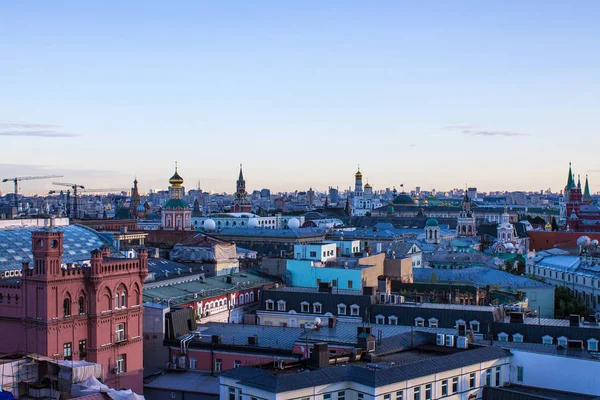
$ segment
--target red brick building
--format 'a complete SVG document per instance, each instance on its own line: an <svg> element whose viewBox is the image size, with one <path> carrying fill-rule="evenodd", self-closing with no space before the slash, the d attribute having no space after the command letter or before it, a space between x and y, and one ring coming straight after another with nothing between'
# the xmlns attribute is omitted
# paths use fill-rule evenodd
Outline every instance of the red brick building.
<svg viewBox="0 0 600 400"><path fill-rule="evenodd" d="M102 364L104 383L116 389L129 388L141 394L143 373L142 360L142 314L141 299L143 282L148 273L147 264L147 250L139 249L139 259L112 258L108 249L94 250L89 260L80 264L63 264L63 232L55 230L32 231L33 263L23 263L20 279L0 281L0 329L2 336L0 343L0 353L36 353L57 359L85 360Z"/></svg>

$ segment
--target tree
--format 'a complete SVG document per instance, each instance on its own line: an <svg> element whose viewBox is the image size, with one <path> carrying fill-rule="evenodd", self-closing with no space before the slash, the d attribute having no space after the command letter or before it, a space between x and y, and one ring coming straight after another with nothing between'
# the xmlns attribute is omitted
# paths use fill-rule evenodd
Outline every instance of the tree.
<svg viewBox="0 0 600 400"><path fill-rule="evenodd" d="M555 318L565 318L572 314L576 314L582 316L587 315L587 309L586 305L581 302L578 298L572 295L568 288L564 287L557 287L555 290Z"/></svg>
<svg viewBox="0 0 600 400"><path fill-rule="evenodd" d="M554 216L553 215L551 222L552 227L552 231L557 231L559 230L557 222Z"/></svg>

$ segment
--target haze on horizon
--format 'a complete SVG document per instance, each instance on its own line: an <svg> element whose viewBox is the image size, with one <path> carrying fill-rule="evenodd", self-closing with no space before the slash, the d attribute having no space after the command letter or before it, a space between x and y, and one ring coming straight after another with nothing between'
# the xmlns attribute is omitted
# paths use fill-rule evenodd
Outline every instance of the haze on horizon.
<svg viewBox="0 0 600 400"><path fill-rule="evenodd" d="M162 2L51 2L33 1L0 4L0 88L1 177L62 173L60 181L80 183L88 187L130 187L136 175L144 192L150 188L165 189L177 160L188 190L200 183L203 191L234 192L239 164L243 163L248 190L268 188L275 192L351 186L358 163L375 190L397 187L445 190L476 185L481 191L563 189L570 160L575 174L589 175L592 192L600 189L600 167L597 163L600 85L598 74L600 63L600 3L592 1L554 3L509 1L499 3L468 1L396 2L323 1L246 3ZM51 179L22 183L22 193L42 193L53 188ZM13 191L11 182L0 186L2 193Z"/></svg>

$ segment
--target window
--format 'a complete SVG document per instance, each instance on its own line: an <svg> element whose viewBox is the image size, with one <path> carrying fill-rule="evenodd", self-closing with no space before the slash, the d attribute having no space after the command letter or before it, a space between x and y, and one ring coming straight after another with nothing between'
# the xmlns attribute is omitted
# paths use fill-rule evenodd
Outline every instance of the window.
<svg viewBox="0 0 600 400"><path fill-rule="evenodd" d="M324 394L323 397L324 400L330 400L331 398L331 394L327 393L329 394Z"/></svg>
<svg viewBox="0 0 600 400"><path fill-rule="evenodd" d="M381 315L377 315L376 318L376 324L384 324L385 322L385 317Z"/></svg>
<svg viewBox="0 0 600 400"><path fill-rule="evenodd" d="M229 400L236 400L236 389L232 387L230 387L229 390Z"/></svg>
<svg viewBox="0 0 600 400"><path fill-rule="evenodd" d="M65 298L63 302L63 311L64 317L68 317L71 315L70 304L70 300L69 298Z"/></svg>
<svg viewBox="0 0 600 400"><path fill-rule="evenodd" d="M396 394L396 399L394 400L403 400L403 391L397 391Z"/></svg>
<svg viewBox="0 0 600 400"><path fill-rule="evenodd" d="M517 366L517 381L519 382L523 382L524 376L524 367L522 366Z"/></svg>
<svg viewBox="0 0 600 400"><path fill-rule="evenodd" d="M268 300L265 302L266 306L266 310L274 310L274 301L272 300Z"/></svg>
<svg viewBox="0 0 600 400"><path fill-rule="evenodd" d="M562 336L557 339L557 344L561 346L566 347L567 345L568 339L566 337Z"/></svg>
<svg viewBox="0 0 600 400"><path fill-rule="evenodd" d="M196 369L196 361L197 361L196 357L190 357L189 362L189 368L192 369Z"/></svg>
<svg viewBox="0 0 600 400"><path fill-rule="evenodd" d="M420 391L420 387L415 387L413 390L413 400L421 400Z"/></svg>
<svg viewBox="0 0 600 400"><path fill-rule="evenodd" d="M126 364L125 355L123 354L119 355L118 355L116 359L116 373L118 374L125 373L126 371Z"/></svg>
<svg viewBox="0 0 600 400"><path fill-rule="evenodd" d="M508 334L507 334L503 332L498 334L498 341L503 342L509 341L508 340Z"/></svg>
<svg viewBox="0 0 600 400"><path fill-rule="evenodd" d="M316 257L316 251L310 251L310 257L314 257L312 258Z"/></svg>
<svg viewBox="0 0 600 400"><path fill-rule="evenodd" d="M435 318L431 318L427 321L429 322L429 327L433 328L437 328L438 326L438 320Z"/></svg>
<svg viewBox="0 0 600 400"><path fill-rule="evenodd" d="M301 312L306 313L310 312L309 311L309 303L305 302L302 302L301 305Z"/></svg>
<svg viewBox="0 0 600 400"><path fill-rule="evenodd" d="M587 340L588 347L588 351L594 351L594 352L598 351L598 340L592 338Z"/></svg>
<svg viewBox="0 0 600 400"><path fill-rule="evenodd" d="M363 400L364 398L364 394L362 393L357 393L357 396L358 400Z"/></svg>
<svg viewBox="0 0 600 400"><path fill-rule="evenodd" d="M242 364L241 365L241 360L234 360L234 368L240 368Z"/></svg>
<svg viewBox="0 0 600 400"><path fill-rule="evenodd" d="M282 300L280 300L277 302L278 306L278 311L286 311L286 302Z"/></svg>
<svg viewBox="0 0 600 400"><path fill-rule="evenodd" d="M84 314L85 312L85 300L83 296L80 296L78 302L78 314Z"/></svg>
<svg viewBox="0 0 600 400"><path fill-rule="evenodd" d="M448 380L442 380L441 385L441 396L443 397L448 395Z"/></svg>
<svg viewBox="0 0 600 400"><path fill-rule="evenodd" d="M125 340L125 323L120 323L116 325L116 342L120 342Z"/></svg>
<svg viewBox="0 0 600 400"><path fill-rule="evenodd" d="M485 376L486 381L485 385L487 386L491 386L492 372L492 370L487 368Z"/></svg>
<svg viewBox="0 0 600 400"><path fill-rule="evenodd" d="M425 385L425 400L431 400L432 398L432 384L429 384Z"/></svg>
<svg viewBox="0 0 600 400"><path fill-rule="evenodd" d="M547 335L543 337L542 338L542 344L551 345L553 344L553 337L548 335Z"/></svg>
<svg viewBox="0 0 600 400"><path fill-rule="evenodd" d="M63 358L66 360L71 360L72 358L72 344L70 341L69 343L65 343L63 346Z"/></svg>
<svg viewBox="0 0 600 400"><path fill-rule="evenodd" d="M337 283L337 279L333 279L332 282L332 287L336 287L338 286Z"/></svg>
<svg viewBox="0 0 600 400"><path fill-rule="evenodd" d="M470 324L470 329L475 333L479 333L480 329L480 323L477 321L471 321Z"/></svg>
<svg viewBox="0 0 600 400"><path fill-rule="evenodd" d="M397 325L398 323L398 318L395 316L390 316L389 318L388 316L389 324L390 325Z"/></svg>
<svg viewBox="0 0 600 400"><path fill-rule="evenodd" d="M424 327L424 319L420 317L416 317L418 318L415 318L415 326L420 327Z"/></svg>
<svg viewBox="0 0 600 400"><path fill-rule="evenodd" d="M452 377L452 393L457 393L458 391L458 383L459 379L458 377L454 377L453 379Z"/></svg>
<svg viewBox="0 0 600 400"><path fill-rule="evenodd" d="M119 308L119 295L120 294L116 293L114 299L114 308L117 309Z"/></svg>
<svg viewBox="0 0 600 400"><path fill-rule="evenodd" d="M520 343L524 342L523 341L523 335L518 333L517 334L513 334L513 342Z"/></svg>
<svg viewBox="0 0 600 400"><path fill-rule="evenodd" d="M322 311L322 307L321 303L313 303L313 313L320 314Z"/></svg>
<svg viewBox="0 0 600 400"><path fill-rule="evenodd" d="M357 305L353 305L350 307L351 311L351 316L359 316L359 306Z"/></svg>
<svg viewBox="0 0 600 400"><path fill-rule="evenodd" d="M347 285L348 289L352 289L353 287L353 282L350 280L348 280Z"/></svg>
<svg viewBox="0 0 600 400"><path fill-rule="evenodd" d="M391 398L391 394L385 394L384 396L384 400L390 400Z"/></svg>
<svg viewBox="0 0 600 400"><path fill-rule="evenodd" d="M337 309L338 307L338 314L341 315L346 315L346 305L344 304L338 304Z"/></svg>
<svg viewBox="0 0 600 400"><path fill-rule="evenodd" d="M80 360L86 360L87 356L87 353L86 340L80 340L78 344L79 346L78 345L79 356Z"/></svg>
<svg viewBox="0 0 600 400"><path fill-rule="evenodd" d="M125 308L127 304L126 299L126 293L127 292L123 291L121 293L121 307L124 308Z"/></svg>
<svg viewBox="0 0 600 400"><path fill-rule="evenodd" d="M345 391L339 391L337 394L337 400L345 400Z"/></svg>
<svg viewBox="0 0 600 400"><path fill-rule="evenodd" d="M222 371L222 359L217 358L216 360L215 358L215 371L218 372Z"/></svg>
<svg viewBox="0 0 600 400"><path fill-rule="evenodd" d="M495 384L496 386L500 386L501 382L501 366L500 368L499 366L495 368Z"/></svg>
<svg viewBox="0 0 600 400"><path fill-rule="evenodd" d="M471 373L469 376L469 389L471 389L475 388L476 384L476 373Z"/></svg>

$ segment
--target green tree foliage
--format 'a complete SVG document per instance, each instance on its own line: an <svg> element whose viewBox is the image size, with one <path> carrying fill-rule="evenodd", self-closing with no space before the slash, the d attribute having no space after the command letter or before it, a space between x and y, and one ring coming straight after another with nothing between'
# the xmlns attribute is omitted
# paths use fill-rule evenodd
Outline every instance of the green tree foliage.
<svg viewBox="0 0 600 400"><path fill-rule="evenodd" d="M572 295L566 287L557 287L555 290L555 318L567 318L570 314L587 315L587 309L586 305L581 302L578 298Z"/></svg>
<svg viewBox="0 0 600 400"><path fill-rule="evenodd" d="M557 222L555 217L553 215L551 222L552 227L552 231L558 231L559 229Z"/></svg>

